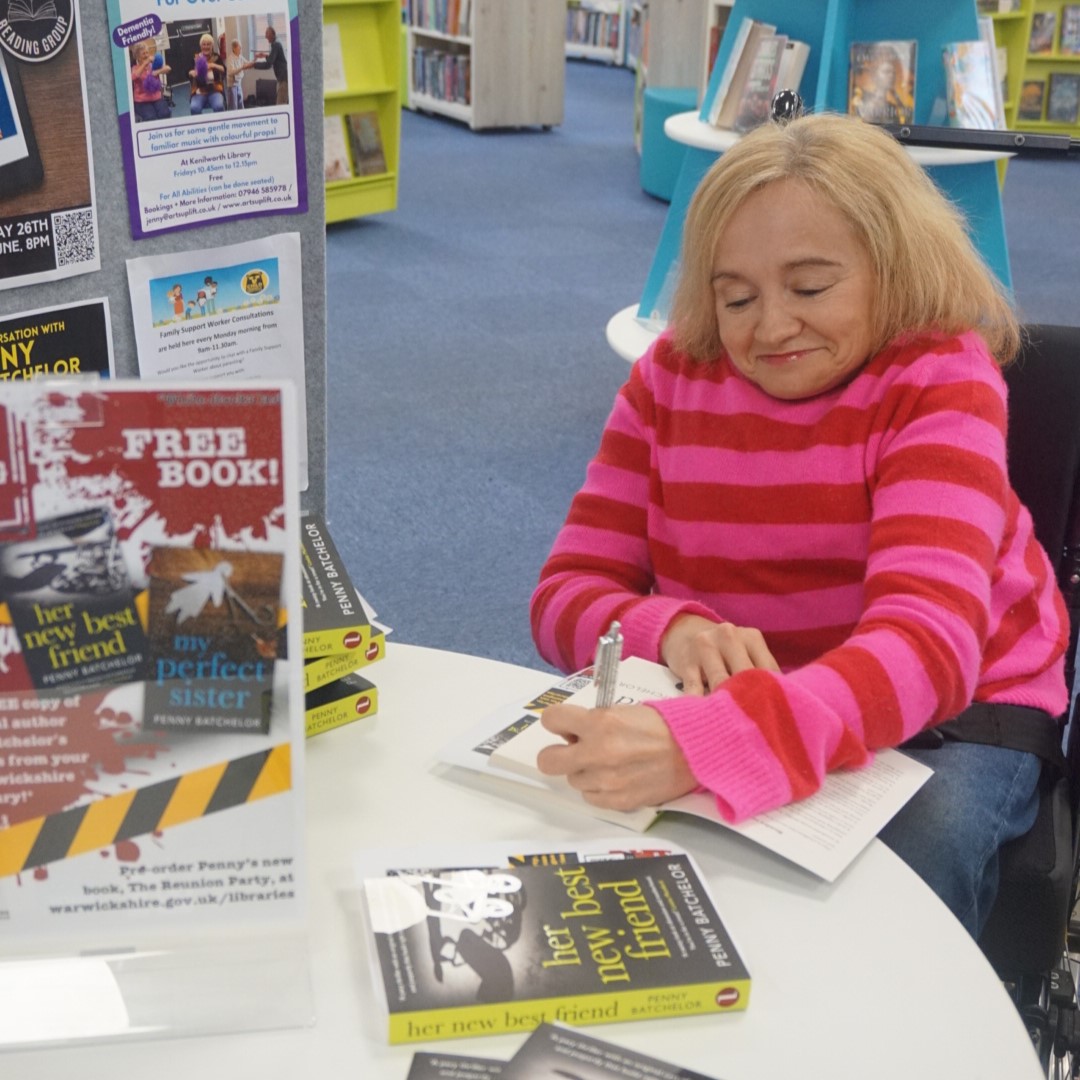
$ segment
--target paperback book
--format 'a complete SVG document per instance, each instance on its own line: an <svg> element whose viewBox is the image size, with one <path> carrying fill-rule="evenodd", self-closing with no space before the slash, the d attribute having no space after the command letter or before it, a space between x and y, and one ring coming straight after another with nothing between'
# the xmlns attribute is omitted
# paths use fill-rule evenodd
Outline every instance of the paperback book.
<svg viewBox="0 0 1080 1080"><path fill-rule="evenodd" d="M136 596L108 507L95 507L37 522L35 536L0 546L0 598L5 602L14 633L0 667L0 690L6 692L33 689L43 692L68 692L143 679L148 661L148 642L136 603Z"/></svg>
<svg viewBox="0 0 1080 1080"><path fill-rule="evenodd" d="M283 561L280 554L269 552L220 551L208 548L155 547L148 564L151 656L151 673L146 689L144 727L153 730L267 733L269 726L274 669L281 627L279 621Z"/></svg>
<svg viewBox="0 0 1080 1080"><path fill-rule="evenodd" d="M335 546L324 521L313 515L305 515L301 521L301 554L304 658L308 659L344 653L362 657L371 637L372 627L354 586Z"/></svg>
<svg viewBox="0 0 1080 1080"><path fill-rule="evenodd" d="M750 68L740 93L733 128L743 134L768 121L770 116L772 98L777 89L777 80L787 41L786 35L772 34L761 38L754 53Z"/></svg>
<svg viewBox="0 0 1080 1080"><path fill-rule="evenodd" d="M504 1076L505 1062L498 1060L473 1056L418 1051L414 1054L406 1080L488 1080Z"/></svg>
<svg viewBox="0 0 1080 1080"><path fill-rule="evenodd" d="M374 684L354 672L305 694L305 735L310 737L362 718L375 716L378 708L378 691Z"/></svg>
<svg viewBox="0 0 1080 1080"><path fill-rule="evenodd" d="M915 107L917 42L913 40L884 40L852 43L850 51L848 112L872 123L893 124L913 123Z"/></svg>
<svg viewBox="0 0 1080 1080"><path fill-rule="evenodd" d="M391 1044L530 1030L545 1020L581 1025L746 1009L751 978L691 857L681 852L588 858L575 851L546 851L516 855L498 864L403 864L362 882L376 988L387 1017L386 1032Z"/></svg>
<svg viewBox="0 0 1080 1080"><path fill-rule="evenodd" d="M764 38L776 34L776 25L745 17L740 24L730 51L721 69L719 56L706 95L701 114L702 118L714 126L722 128L732 128L735 122L744 87L750 74L760 41Z"/></svg>
<svg viewBox="0 0 1080 1080"><path fill-rule="evenodd" d="M345 136L344 119L338 115L324 116L324 180L328 182L351 179L353 175Z"/></svg>
<svg viewBox="0 0 1080 1080"><path fill-rule="evenodd" d="M1080 4L1065 4L1061 10L1061 26L1059 50L1062 54L1071 56L1080 55Z"/></svg>
<svg viewBox="0 0 1080 1080"><path fill-rule="evenodd" d="M946 79L947 105L950 125L954 127L992 130L1000 127L1003 120L998 109L999 86L994 71L994 60L985 40L948 43L943 46L942 53Z"/></svg>
<svg viewBox="0 0 1080 1080"><path fill-rule="evenodd" d="M528 702L510 703L440 749L440 761L486 775L506 795L573 807L596 818L640 832L646 830L665 813L678 812L701 818L758 844L829 882L834 881L930 776L931 770L896 750L878 751L872 764L862 768L831 772L815 795L736 824L724 820L712 795L698 790L658 806L648 806L629 812L606 810L588 804L564 779L541 775L535 766L538 750L561 741L538 722L545 708L563 700L588 708L595 703L595 693L591 668L562 680ZM678 695L675 677L665 666L631 657L620 665L616 703L633 704Z"/></svg>
<svg viewBox="0 0 1080 1080"><path fill-rule="evenodd" d="M1028 53L1037 55L1053 53L1054 43L1057 26L1057 12L1050 10L1033 11L1028 47Z"/></svg>
<svg viewBox="0 0 1080 1080"><path fill-rule="evenodd" d="M1080 117L1080 73L1055 72L1050 73L1048 94L1046 106L1046 120L1067 125L1075 125Z"/></svg>
<svg viewBox="0 0 1080 1080"><path fill-rule="evenodd" d="M304 665L304 689L307 693L379 661L385 657L386 642L384 629L373 625L370 639L362 655L356 650L305 660Z"/></svg>
<svg viewBox="0 0 1080 1080"><path fill-rule="evenodd" d="M1021 120L1036 121L1043 119L1046 84L1045 80L1025 80L1022 85L1017 110L1017 118Z"/></svg>
<svg viewBox="0 0 1080 1080"><path fill-rule="evenodd" d="M381 136L378 114L372 110L360 113L349 114L346 119L352 150L352 157L355 175L364 176L381 174L388 171Z"/></svg>

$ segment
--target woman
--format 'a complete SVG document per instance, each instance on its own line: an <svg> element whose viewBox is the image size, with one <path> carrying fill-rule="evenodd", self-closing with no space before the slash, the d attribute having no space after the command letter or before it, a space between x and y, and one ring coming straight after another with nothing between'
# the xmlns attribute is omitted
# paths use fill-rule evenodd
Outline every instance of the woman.
<svg viewBox="0 0 1080 1080"><path fill-rule="evenodd" d="M199 41L199 52L195 55L192 68L189 72L190 84L190 111L192 115L199 115L208 107L214 112L222 112L225 107L223 81L225 70L214 50L215 46L213 37L209 34L203 34Z"/></svg>
<svg viewBox="0 0 1080 1080"><path fill-rule="evenodd" d="M532 598L533 634L542 655L567 671L588 663L599 634L618 618L630 654L666 663L685 684L684 698L590 712L565 705L545 710L544 724L568 740L537 759L544 773L562 774L596 806L623 809L665 801L700 786L714 793L723 814L737 821L811 794L829 770L865 765L875 749L898 745L984 701L1006 729L1047 724L1067 703L1062 668L1068 621L1047 560L1008 481L1005 457L1005 391L999 368L1018 348L1019 331L1009 304L974 250L955 210L889 135L854 118L822 114L755 130L717 160L689 205L671 327L633 368ZM977 936L996 892L998 846L1031 827L1037 803L1038 758L1025 751L983 745L969 726L937 749L914 750L936 773L882 834Z"/></svg>

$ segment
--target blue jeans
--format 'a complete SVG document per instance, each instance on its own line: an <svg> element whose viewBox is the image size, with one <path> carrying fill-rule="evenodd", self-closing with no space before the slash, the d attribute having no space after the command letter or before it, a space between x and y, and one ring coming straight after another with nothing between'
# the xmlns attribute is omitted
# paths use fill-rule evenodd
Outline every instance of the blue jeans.
<svg viewBox="0 0 1080 1080"><path fill-rule="evenodd" d="M190 100L190 111L192 115L200 115L208 104L213 112L220 112L224 110L225 103L223 93L212 91L207 93L192 93Z"/></svg>
<svg viewBox="0 0 1080 1080"><path fill-rule="evenodd" d="M987 745L947 740L939 749L913 749L903 751L934 770L934 774L878 836L909 865L947 905L973 937L978 938L996 896L998 881L998 849L1007 841L1025 833L1033 824L1038 808L1037 782L1041 769L1041 760L1031 753Z"/></svg>

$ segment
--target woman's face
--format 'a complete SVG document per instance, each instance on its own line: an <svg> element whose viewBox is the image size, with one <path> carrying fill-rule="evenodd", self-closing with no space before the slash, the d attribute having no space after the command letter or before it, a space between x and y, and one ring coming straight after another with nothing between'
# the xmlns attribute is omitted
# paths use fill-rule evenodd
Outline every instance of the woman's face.
<svg viewBox="0 0 1080 1080"><path fill-rule="evenodd" d="M748 197L720 235L713 263L713 282L719 335L736 369L770 396L785 400L801 400L831 390L853 376L868 360L873 340L874 277L870 259L846 218L837 209L798 180L773 182Z"/></svg>
<svg viewBox="0 0 1080 1080"><path fill-rule="evenodd" d="M240 56L241 48L239 42L233 42L231 46L231 51L234 56Z"/></svg>
<svg viewBox="0 0 1080 1080"><path fill-rule="evenodd" d="M200 40L200 49L203 55L208 58L211 56L213 49L213 41L205 38Z"/></svg>

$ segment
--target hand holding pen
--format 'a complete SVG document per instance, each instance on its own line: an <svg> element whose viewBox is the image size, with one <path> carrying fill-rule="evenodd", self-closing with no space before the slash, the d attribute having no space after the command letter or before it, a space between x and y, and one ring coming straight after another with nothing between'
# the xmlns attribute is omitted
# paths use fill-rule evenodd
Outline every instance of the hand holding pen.
<svg viewBox="0 0 1080 1080"><path fill-rule="evenodd" d="M594 667L595 674L596 696L595 708L608 708L614 703L623 644L623 639L619 622L613 621L607 633L599 637Z"/></svg>

